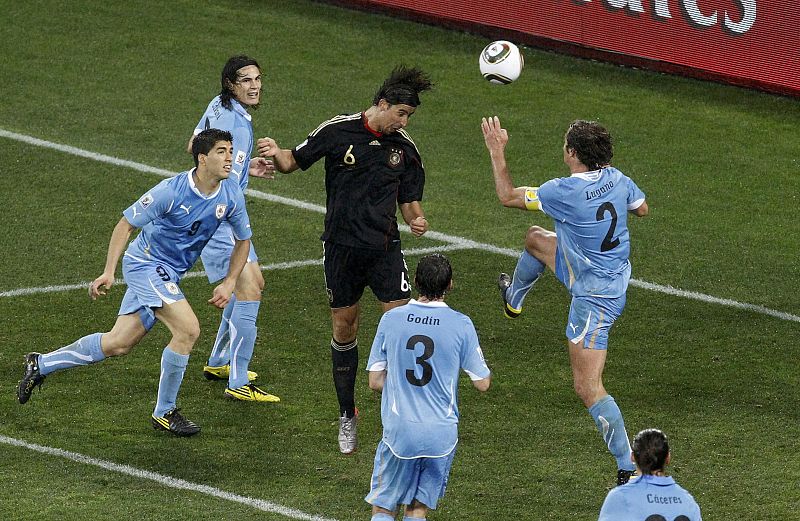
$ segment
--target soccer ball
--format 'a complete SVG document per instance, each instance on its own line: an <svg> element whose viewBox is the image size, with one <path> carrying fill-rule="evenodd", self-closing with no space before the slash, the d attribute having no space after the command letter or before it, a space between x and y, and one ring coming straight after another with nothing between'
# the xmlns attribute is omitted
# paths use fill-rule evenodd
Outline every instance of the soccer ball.
<svg viewBox="0 0 800 521"><path fill-rule="evenodd" d="M492 42L484 48L479 57L479 64L480 70L484 78L490 82L496 84L507 84L512 82L520 76L524 66L524 59L517 46L509 41L500 40Z"/></svg>

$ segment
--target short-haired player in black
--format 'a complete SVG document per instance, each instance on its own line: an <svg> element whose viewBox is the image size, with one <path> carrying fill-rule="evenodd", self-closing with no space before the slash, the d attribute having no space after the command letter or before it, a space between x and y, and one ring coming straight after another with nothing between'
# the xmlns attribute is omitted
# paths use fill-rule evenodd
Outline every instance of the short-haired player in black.
<svg viewBox="0 0 800 521"><path fill-rule="evenodd" d="M306 170L321 158L325 157L326 213L323 240L325 282L331 309L333 331L331 343L334 382L340 407L339 449L349 455L357 449L356 416L354 393L358 362L357 337L359 322L359 301L367 285L381 302L384 311L407 303L412 293L408 273L401 249L396 215L398 206L413 235L419 237L429 229L421 206L425 177L423 165L417 147L404 129L420 103L419 94L433 87L429 77L421 69L397 66L374 95L371 106L362 112L334 117L322 123L301 143L292 149L281 149L272 137L258 139L257 147L261 157L272 158L278 171L288 173L298 169Z"/></svg>

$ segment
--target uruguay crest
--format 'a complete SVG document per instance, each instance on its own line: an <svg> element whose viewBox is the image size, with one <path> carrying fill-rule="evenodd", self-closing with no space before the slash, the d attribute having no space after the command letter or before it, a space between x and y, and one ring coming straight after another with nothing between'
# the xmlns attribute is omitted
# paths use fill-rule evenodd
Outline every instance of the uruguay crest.
<svg viewBox="0 0 800 521"><path fill-rule="evenodd" d="M217 204L215 214L217 219L222 219L222 218L225 214L227 208L227 204Z"/></svg>

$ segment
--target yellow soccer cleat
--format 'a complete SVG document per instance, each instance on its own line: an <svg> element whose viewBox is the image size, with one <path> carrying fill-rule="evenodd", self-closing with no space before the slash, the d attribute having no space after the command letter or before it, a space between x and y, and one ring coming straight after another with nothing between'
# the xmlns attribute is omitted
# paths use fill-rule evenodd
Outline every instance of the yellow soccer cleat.
<svg viewBox="0 0 800 521"><path fill-rule="evenodd" d="M271 402L273 403L280 402L280 398L274 395L268 393L251 383L234 389L226 388L224 394L226 398L244 401L265 402Z"/></svg>
<svg viewBox="0 0 800 521"><path fill-rule="evenodd" d="M222 366L213 366L205 365L203 371L204 377L209 380L228 380L230 373L230 365L227 364ZM258 373L248 370L248 380L253 383L258 377Z"/></svg>

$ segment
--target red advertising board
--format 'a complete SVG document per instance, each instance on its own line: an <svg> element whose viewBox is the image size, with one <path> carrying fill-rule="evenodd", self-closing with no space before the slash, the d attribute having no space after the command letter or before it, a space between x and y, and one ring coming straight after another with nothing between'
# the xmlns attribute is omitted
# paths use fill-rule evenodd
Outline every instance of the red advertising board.
<svg viewBox="0 0 800 521"><path fill-rule="evenodd" d="M736 84L800 97L800 5L792 0L351 0L342 0L334 3L379 10L430 23L469 30L532 45L557 49L579 55Z"/></svg>

